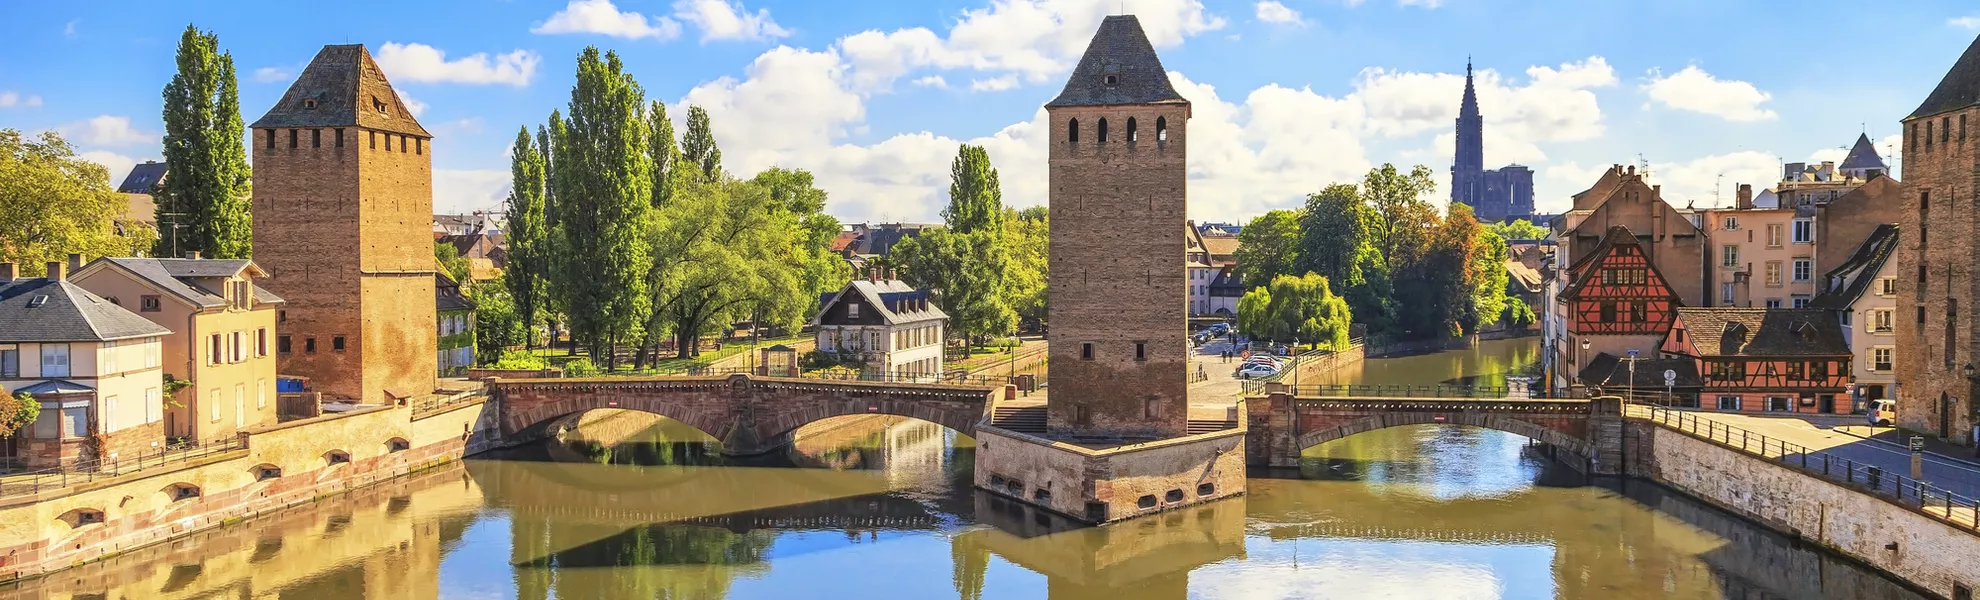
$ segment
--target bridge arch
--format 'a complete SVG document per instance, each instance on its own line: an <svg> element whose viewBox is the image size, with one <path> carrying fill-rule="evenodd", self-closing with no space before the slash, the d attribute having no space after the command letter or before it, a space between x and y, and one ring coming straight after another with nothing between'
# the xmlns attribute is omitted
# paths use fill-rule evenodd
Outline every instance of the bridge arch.
<svg viewBox="0 0 1980 600"><path fill-rule="evenodd" d="M1446 413L1414 412L1393 412L1372 414L1330 426L1305 432L1298 437L1298 449L1302 451L1317 445L1374 430L1413 425L1464 425L1506 432L1536 440L1560 448L1580 457L1594 458L1594 449L1589 440L1563 431L1520 419L1498 414L1470 412Z"/></svg>

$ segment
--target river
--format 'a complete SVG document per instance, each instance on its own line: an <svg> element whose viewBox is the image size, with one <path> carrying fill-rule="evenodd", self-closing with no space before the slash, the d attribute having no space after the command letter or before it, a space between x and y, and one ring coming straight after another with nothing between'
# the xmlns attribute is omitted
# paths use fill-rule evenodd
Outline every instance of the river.
<svg viewBox="0 0 1980 600"><path fill-rule="evenodd" d="M1519 436L1459 426L1421 426L1373 431L1309 449L1302 468L1254 472L1247 496L1099 528L1081 528L971 489L972 441L933 424L889 417L847 417L810 426L786 455L746 460L722 458L699 431L639 413L600 411L566 438L488 454L361 491L0 589L0 600L225 598L338 599L838 598L1123 600L1149 598L1544 598L1911 599L1924 597L1878 575L1647 483L1594 484L1536 452ZM1535 354L1531 339L1429 355L1368 361L1354 377L1373 383L1433 383L1474 380L1529 368Z"/></svg>

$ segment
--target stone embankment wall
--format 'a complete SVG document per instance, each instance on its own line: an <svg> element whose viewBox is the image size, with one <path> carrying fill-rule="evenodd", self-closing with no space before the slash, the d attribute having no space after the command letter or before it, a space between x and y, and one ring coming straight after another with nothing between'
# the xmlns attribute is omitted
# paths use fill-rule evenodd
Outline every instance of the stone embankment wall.
<svg viewBox="0 0 1980 600"><path fill-rule="evenodd" d="M1244 428L1136 444L1101 447L1087 447L982 425L976 430L977 447L974 486L1045 508L1077 520L1111 522L1243 494L1246 487ZM1088 510L1089 502L1106 505L1106 518L1094 519Z"/></svg>
<svg viewBox="0 0 1980 600"><path fill-rule="evenodd" d="M0 498L0 581L35 576L185 535L383 481L493 447L496 420L490 403L477 399L418 412L407 406L379 406L242 431L244 448L94 481ZM197 488L195 496L180 498L179 488ZM263 469L280 469L277 476L263 478Z"/></svg>
<svg viewBox="0 0 1980 600"><path fill-rule="evenodd" d="M1290 384L1296 381L1317 382L1326 382L1327 375L1341 368L1360 364L1365 358L1365 346L1356 344L1342 350L1330 352L1315 352L1299 357L1297 366L1273 381Z"/></svg>
<svg viewBox="0 0 1980 600"><path fill-rule="evenodd" d="M1858 560L1937 595L1952 599L1956 586L1980 590L1980 536L1887 500L1667 428L1636 420L1629 425L1630 474L1645 477L1778 530Z"/></svg>

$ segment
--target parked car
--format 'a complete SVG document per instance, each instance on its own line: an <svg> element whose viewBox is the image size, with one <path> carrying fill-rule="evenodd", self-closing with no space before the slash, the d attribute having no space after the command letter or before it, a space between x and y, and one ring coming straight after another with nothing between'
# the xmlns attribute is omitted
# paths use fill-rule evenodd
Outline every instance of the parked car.
<svg viewBox="0 0 1980 600"><path fill-rule="evenodd" d="M1866 415L1868 423L1872 426L1894 426L1897 414L1896 403L1895 399L1877 399L1872 401Z"/></svg>
<svg viewBox="0 0 1980 600"><path fill-rule="evenodd" d="M1248 358L1242 363L1247 365L1258 364L1266 365L1276 368L1282 368L1285 362L1275 357L1260 355Z"/></svg>
<svg viewBox="0 0 1980 600"><path fill-rule="evenodd" d="M1212 335L1222 335L1228 332L1230 328L1228 324L1222 323L1217 323L1210 326L1205 330Z"/></svg>
<svg viewBox="0 0 1980 600"><path fill-rule="evenodd" d="M1269 377L1275 375L1279 372L1278 368L1273 366L1253 363L1244 365L1238 368L1234 376L1240 379L1253 379Z"/></svg>

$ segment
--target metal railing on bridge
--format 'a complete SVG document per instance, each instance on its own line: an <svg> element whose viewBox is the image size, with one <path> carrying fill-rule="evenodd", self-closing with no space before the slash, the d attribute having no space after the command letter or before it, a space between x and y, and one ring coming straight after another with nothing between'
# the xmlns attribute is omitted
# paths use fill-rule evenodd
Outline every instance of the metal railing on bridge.
<svg viewBox="0 0 1980 600"><path fill-rule="evenodd" d="M1745 429L1729 425L1691 411L1670 409L1654 405L1630 404L1627 416L1642 418L1674 430L1783 465L1896 503L1959 528L1980 532L1980 499L1962 496L1929 483L1843 457L1836 456Z"/></svg>
<svg viewBox="0 0 1980 600"><path fill-rule="evenodd" d="M181 466L193 460L221 453L245 449L247 445L243 437L231 437L213 441L173 444L159 449L140 452L133 456L73 462L62 466L15 473L0 473L0 497L34 494L150 470Z"/></svg>
<svg viewBox="0 0 1980 600"><path fill-rule="evenodd" d="M898 371L879 372L843 370L815 370L794 373L786 372L780 373L772 372L765 376L790 377L836 381L887 383L938 384L977 386L999 386L1014 383L1014 378L1003 375L967 375L960 372L940 373L929 373ZM736 374L758 375L764 373L763 369L732 367L719 368L690 366L682 368L644 370L637 372L602 374L596 378L663 377L723 377ZM1044 381L1041 375L1035 381Z"/></svg>
<svg viewBox="0 0 1980 600"><path fill-rule="evenodd" d="M1403 398L1466 398L1499 399L1507 398L1511 392L1509 386L1468 386L1437 384L1433 385L1334 384L1303 384L1296 386L1283 384L1281 388L1299 398L1320 397ZM1263 394L1268 387L1262 383L1255 387L1247 385L1245 391L1246 395Z"/></svg>

